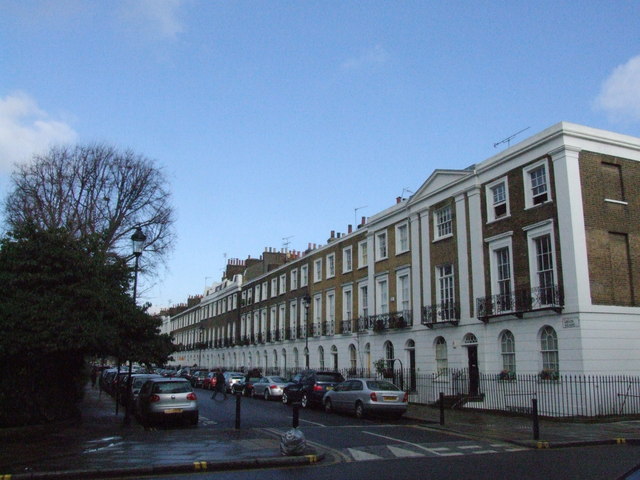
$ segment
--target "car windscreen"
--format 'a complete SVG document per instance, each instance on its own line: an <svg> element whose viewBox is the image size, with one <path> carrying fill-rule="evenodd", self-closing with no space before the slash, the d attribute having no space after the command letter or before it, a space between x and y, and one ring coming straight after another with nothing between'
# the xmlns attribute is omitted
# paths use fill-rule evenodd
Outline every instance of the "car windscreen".
<svg viewBox="0 0 640 480"><path fill-rule="evenodd" d="M286 383L286 381L284 378L276 376L272 377L270 377L270 381L276 383Z"/></svg>
<svg viewBox="0 0 640 480"><path fill-rule="evenodd" d="M381 391L401 391L398 387L391 383L387 381L374 380L376 381L367 381L367 386L370 390Z"/></svg>
<svg viewBox="0 0 640 480"><path fill-rule="evenodd" d="M339 374L319 373L316 375L317 381L322 382L340 382L344 381L344 378Z"/></svg>
<svg viewBox="0 0 640 480"><path fill-rule="evenodd" d="M153 388L153 393L186 393L192 391L191 385L187 382L165 382L161 383L156 383Z"/></svg>

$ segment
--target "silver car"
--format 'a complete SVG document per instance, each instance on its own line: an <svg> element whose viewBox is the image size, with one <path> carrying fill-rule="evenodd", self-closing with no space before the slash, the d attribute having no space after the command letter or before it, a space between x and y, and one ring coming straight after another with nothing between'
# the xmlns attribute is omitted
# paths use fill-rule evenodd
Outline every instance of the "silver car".
<svg viewBox="0 0 640 480"><path fill-rule="evenodd" d="M385 380L354 378L340 383L331 390L327 391L323 398L323 404L326 412L341 411L355 414L360 419L369 414L396 417L400 417L406 412L408 404L408 394L392 383Z"/></svg>
<svg viewBox="0 0 640 480"><path fill-rule="evenodd" d="M238 372L224 372L223 374L225 378L226 388L227 392L233 393L233 388L234 384L238 383L244 380L245 374Z"/></svg>
<svg viewBox="0 0 640 480"><path fill-rule="evenodd" d="M284 387L289 383L286 379L278 376L266 376L253 383L253 386L251 394L252 397L261 397L267 400L282 397Z"/></svg>
<svg viewBox="0 0 640 480"><path fill-rule="evenodd" d="M167 420L179 419L188 421L192 425L197 425L199 416L197 397L190 382L186 378L176 377L159 377L147 380L142 386L138 395L136 406L136 413L141 423L146 426Z"/></svg>

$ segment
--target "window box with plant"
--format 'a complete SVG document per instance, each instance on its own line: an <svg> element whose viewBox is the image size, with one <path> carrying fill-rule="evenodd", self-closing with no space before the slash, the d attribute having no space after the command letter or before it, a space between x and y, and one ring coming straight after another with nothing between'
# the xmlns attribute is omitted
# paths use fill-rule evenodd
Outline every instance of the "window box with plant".
<svg viewBox="0 0 640 480"><path fill-rule="evenodd" d="M516 379L516 377L515 372L505 369L503 369L498 375L498 380L503 381L512 381Z"/></svg>
<svg viewBox="0 0 640 480"><path fill-rule="evenodd" d="M543 369L538 375L541 380L555 381L559 380L559 372L555 370L549 369Z"/></svg>

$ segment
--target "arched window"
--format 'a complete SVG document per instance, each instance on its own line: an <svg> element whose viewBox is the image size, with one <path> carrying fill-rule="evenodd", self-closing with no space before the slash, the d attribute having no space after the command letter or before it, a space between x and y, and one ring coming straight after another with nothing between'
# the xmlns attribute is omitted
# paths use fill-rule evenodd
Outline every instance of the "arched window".
<svg viewBox="0 0 640 480"><path fill-rule="evenodd" d="M393 368L394 366L394 360L395 358L394 347L392 343L393 342L387 341L384 346L385 353L386 367L389 368Z"/></svg>
<svg viewBox="0 0 640 480"><path fill-rule="evenodd" d="M333 370L338 370L338 350L336 346L334 344L331 348L331 354L333 362L333 367L332 365Z"/></svg>
<svg viewBox="0 0 640 480"><path fill-rule="evenodd" d="M273 355L273 360L272 365L273 363L273 368L277 368L278 366L278 354L276 350L274 348Z"/></svg>
<svg viewBox="0 0 640 480"><path fill-rule="evenodd" d="M283 347L281 354L282 372L280 373L284 374L286 373L287 365L287 353L285 349Z"/></svg>
<svg viewBox="0 0 640 480"><path fill-rule="evenodd" d="M320 369L324 369L325 367L324 350L325 349L321 346L318 347L319 367Z"/></svg>
<svg viewBox="0 0 640 480"><path fill-rule="evenodd" d="M559 372L558 345L557 335L554 329L549 326L545 326L541 331L540 339L541 343L542 369L542 376L551 379L557 379Z"/></svg>
<svg viewBox="0 0 640 480"><path fill-rule="evenodd" d="M297 347L294 347L293 352L293 354L294 368L297 369L299 368L299 352Z"/></svg>
<svg viewBox="0 0 640 480"><path fill-rule="evenodd" d="M513 333L508 330L505 330L500 337L502 361L502 371L500 374L501 378L505 377L508 378L514 377L516 373L515 341Z"/></svg>
<svg viewBox="0 0 640 480"><path fill-rule="evenodd" d="M350 368L355 374L355 371L357 367L357 352L356 348L353 344L349 344L349 356Z"/></svg>
<svg viewBox="0 0 640 480"><path fill-rule="evenodd" d="M447 346L446 340L441 336L436 339L435 344L436 366L438 375L442 375L447 373L448 369L448 365Z"/></svg>

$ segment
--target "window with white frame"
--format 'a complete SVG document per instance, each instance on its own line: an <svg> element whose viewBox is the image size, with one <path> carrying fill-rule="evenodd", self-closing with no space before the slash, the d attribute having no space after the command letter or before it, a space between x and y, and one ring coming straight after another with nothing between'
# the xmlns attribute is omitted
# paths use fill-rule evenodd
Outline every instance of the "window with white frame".
<svg viewBox="0 0 640 480"><path fill-rule="evenodd" d="M286 278L287 278L286 274L281 274L279 278L279 294L282 294L286 293Z"/></svg>
<svg viewBox="0 0 640 480"><path fill-rule="evenodd" d="M314 296L313 316L314 324L314 335L320 335L320 327L322 320L322 297L319 293L318 295Z"/></svg>
<svg viewBox="0 0 640 480"><path fill-rule="evenodd" d="M290 302L290 315L289 322L291 335L290 338L295 339L297 335L298 315L298 308L297 300Z"/></svg>
<svg viewBox="0 0 640 480"><path fill-rule="evenodd" d="M253 289L249 289L247 292L247 301L249 304L252 303L252 299ZM216 304L216 313L217 315L218 308L217 301Z"/></svg>
<svg viewBox="0 0 640 480"><path fill-rule="evenodd" d="M274 297L278 295L278 281L277 277L275 277L271 279L271 297Z"/></svg>
<svg viewBox="0 0 640 480"><path fill-rule="evenodd" d="M450 205L448 205L438 209L434 212L434 240L436 240L447 237L452 236L453 230L452 209Z"/></svg>
<svg viewBox="0 0 640 480"><path fill-rule="evenodd" d="M507 232L489 241L491 276L491 287L494 298L494 311L497 313L508 312L513 309L513 297L512 293L514 290L513 279L512 256L512 232Z"/></svg>
<svg viewBox="0 0 640 480"><path fill-rule="evenodd" d="M377 299L376 312L378 314L385 314L389 312L388 280L386 276L376 279L376 301Z"/></svg>
<svg viewBox="0 0 640 480"><path fill-rule="evenodd" d="M541 345L542 367L542 372L543 376L549 379L557 379L559 371L558 342L557 334L553 328L549 326L545 326L541 331L541 335L540 339Z"/></svg>
<svg viewBox="0 0 640 480"><path fill-rule="evenodd" d="M357 367L357 352L356 347L352 344L350 344L348 350L349 348L349 360L350 368L354 371Z"/></svg>
<svg viewBox="0 0 640 480"><path fill-rule="evenodd" d="M322 279L322 259L316 259L314 262L314 282L320 282Z"/></svg>
<svg viewBox="0 0 640 480"><path fill-rule="evenodd" d="M453 264L444 264L436 267L437 283L436 298L437 304L438 320L443 321L456 319L455 292L455 281Z"/></svg>
<svg viewBox="0 0 640 480"><path fill-rule="evenodd" d="M387 235L385 230L384 232L380 232L375 235L375 245L376 261L382 260L388 258L387 241Z"/></svg>
<svg viewBox="0 0 640 480"><path fill-rule="evenodd" d="M512 378L516 373L515 339L512 331L507 330L502 333L500 337L502 361L502 370L501 379Z"/></svg>
<svg viewBox="0 0 640 480"><path fill-rule="evenodd" d="M255 295L256 301L260 301L261 297L261 285L259 284L258 283L255 287Z"/></svg>
<svg viewBox="0 0 640 480"><path fill-rule="evenodd" d="M298 269L293 269L290 273L290 287L292 291L297 289L298 287Z"/></svg>
<svg viewBox="0 0 640 480"><path fill-rule="evenodd" d="M548 175L548 165L545 159L523 169L523 174L525 197L525 208L530 208L547 202L551 200Z"/></svg>
<svg viewBox="0 0 640 480"><path fill-rule="evenodd" d="M353 266L352 263L352 247L350 246L345 248L344 248L342 253L342 272L345 273L352 271Z"/></svg>
<svg viewBox="0 0 640 480"><path fill-rule="evenodd" d="M319 366L321 370L325 368L325 361L324 348L321 346L318 347Z"/></svg>
<svg viewBox="0 0 640 480"><path fill-rule="evenodd" d="M280 331L280 337L278 338L282 339L283 338L284 330L286 322L286 308L285 304L281 304L279 307L278 324L278 328Z"/></svg>
<svg viewBox="0 0 640 480"><path fill-rule="evenodd" d="M409 251L409 232L408 223L403 223L396 226L395 239L396 237L395 251L396 255Z"/></svg>
<svg viewBox="0 0 640 480"><path fill-rule="evenodd" d="M265 280L262 284L261 300L263 301L267 300L268 296L268 282L266 281Z"/></svg>
<svg viewBox="0 0 640 480"><path fill-rule="evenodd" d="M325 333L328 335L332 335L335 330L335 294L332 290L326 294L326 310L327 330Z"/></svg>
<svg viewBox="0 0 640 480"><path fill-rule="evenodd" d="M326 276L327 278L331 278L335 277L335 254L333 253L326 256Z"/></svg>
<svg viewBox="0 0 640 480"><path fill-rule="evenodd" d="M411 307L410 286L410 273L408 269L404 269L397 273L396 284L397 294L396 292L397 301L397 305L398 311L402 312L406 312L410 311Z"/></svg>
<svg viewBox="0 0 640 480"><path fill-rule="evenodd" d="M509 208L508 187L508 181L506 177L487 185L485 193L486 199L487 221L491 222L499 219L508 217L510 214Z"/></svg>
<svg viewBox="0 0 640 480"><path fill-rule="evenodd" d="M353 317L353 297L352 286L343 287L342 296L342 316L343 322L349 322Z"/></svg>
<svg viewBox="0 0 640 480"><path fill-rule="evenodd" d="M384 345L385 358L386 364L386 368L393 369L394 364L395 354L393 343L390 341L386 341Z"/></svg>
<svg viewBox="0 0 640 480"><path fill-rule="evenodd" d="M367 317L369 314L368 303L369 305L368 294L368 287L367 283L360 283L359 286L359 302L358 306L359 310L359 316L363 317Z"/></svg>
<svg viewBox="0 0 640 480"><path fill-rule="evenodd" d="M300 268L300 287L304 287L308 285L308 265L302 265Z"/></svg>
<svg viewBox="0 0 640 480"><path fill-rule="evenodd" d="M358 247L358 268L363 268L368 266L368 244L366 240L359 242Z"/></svg>
<svg viewBox="0 0 640 480"><path fill-rule="evenodd" d="M525 227L527 235L529 255L530 279L532 290L532 297L536 299L537 303L542 306L555 304L557 301L556 289L557 279L554 244L553 240L554 236L554 229L552 221L546 221L531 227Z"/></svg>
<svg viewBox="0 0 640 480"><path fill-rule="evenodd" d="M448 371L448 359L447 344L445 339L441 336L436 339L435 343L435 347L436 367L438 375L445 375Z"/></svg>

